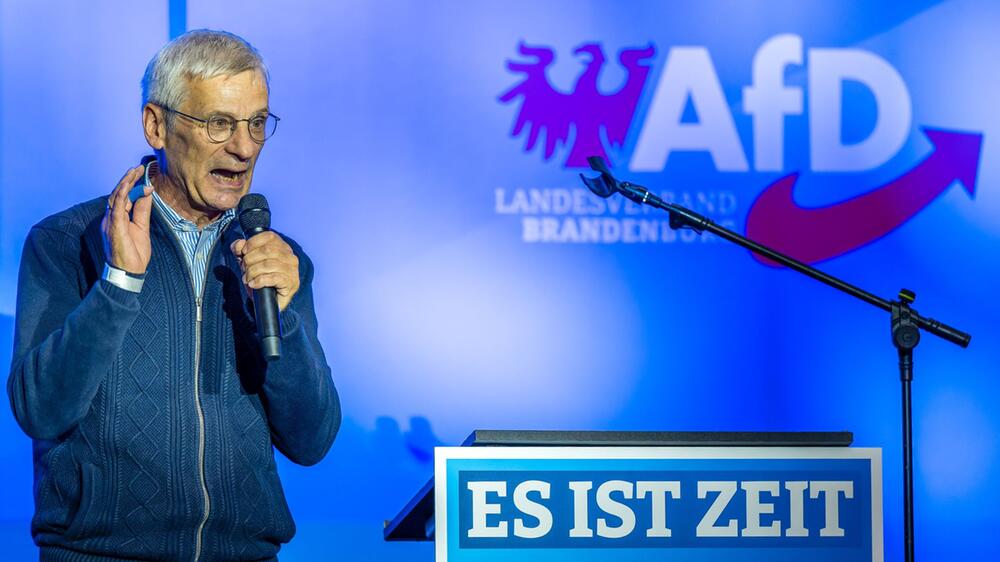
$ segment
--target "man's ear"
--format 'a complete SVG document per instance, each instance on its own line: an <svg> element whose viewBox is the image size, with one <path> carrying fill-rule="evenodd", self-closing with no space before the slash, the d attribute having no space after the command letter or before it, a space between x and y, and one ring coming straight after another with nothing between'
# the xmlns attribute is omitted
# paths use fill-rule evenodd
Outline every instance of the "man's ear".
<svg viewBox="0 0 1000 562"><path fill-rule="evenodd" d="M166 141L167 126L166 121L166 113L161 106L151 103L147 103L143 106L142 113L142 121L144 134L148 144L155 150L159 151L164 148Z"/></svg>

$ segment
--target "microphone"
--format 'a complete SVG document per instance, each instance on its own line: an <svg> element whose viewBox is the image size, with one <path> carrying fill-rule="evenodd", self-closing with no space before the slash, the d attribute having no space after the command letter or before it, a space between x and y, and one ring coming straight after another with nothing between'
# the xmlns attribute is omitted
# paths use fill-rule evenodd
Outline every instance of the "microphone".
<svg viewBox="0 0 1000 562"><path fill-rule="evenodd" d="M669 212L669 225L674 229L687 228L700 233L704 230L709 230L718 234L712 227L714 223L705 217L686 208L675 204L666 202L643 186L624 181L619 181L612 175L603 158L596 156L589 156L587 160L592 170L599 172L599 176L592 178L579 174L584 184L596 195L603 198L607 198L615 193L619 193L636 203L640 205L647 205Z"/></svg>
<svg viewBox="0 0 1000 562"><path fill-rule="evenodd" d="M586 186L596 195L603 198L607 198L617 192L638 204L646 204L657 208L672 211L662 199L649 191L645 187L627 182L621 182L614 178L603 159L597 156L589 156L587 160L592 169L600 174L597 178L589 178L580 173L580 177Z"/></svg>
<svg viewBox="0 0 1000 562"><path fill-rule="evenodd" d="M280 358L280 350L282 334L278 307L276 297L276 291L274 287L264 287L253 291L253 298L257 329L263 356L266 361L271 361ZM238 211L239 223L244 233L244 237L248 239L257 234L270 230L271 213L266 199L262 194L250 193L242 197L238 205Z"/></svg>
<svg viewBox="0 0 1000 562"><path fill-rule="evenodd" d="M140 164L144 168L144 172L143 176L139 178L129 192L129 199L133 204L145 195L145 187L151 183L148 181L155 177L159 174L159 166L155 155L146 155L141 159Z"/></svg>

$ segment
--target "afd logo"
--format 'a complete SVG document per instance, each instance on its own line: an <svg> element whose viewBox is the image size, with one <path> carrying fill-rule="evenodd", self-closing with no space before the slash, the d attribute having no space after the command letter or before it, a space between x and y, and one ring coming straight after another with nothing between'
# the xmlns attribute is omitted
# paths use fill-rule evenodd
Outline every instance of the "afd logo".
<svg viewBox="0 0 1000 562"><path fill-rule="evenodd" d="M635 121L638 105L648 83L655 46L622 50L618 59L626 73L625 83L617 92L600 92L597 80L607 60L599 43L584 44L573 52L588 59L571 92L559 92L547 79L546 70L556 58L551 48L518 46L523 60L508 60L508 69L524 78L498 98L503 103L521 102L511 135L527 137L524 151L529 152L544 138L543 157L549 160L570 143L564 166L570 168L586 167L585 157L597 154L634 172L662 172L672 151L700 151L708 154L719 172L785 172L785 118L790 116L807 115L809 170L813 172L862 172L878 168L896 155L908 139L912 124L912 106L908 88L897 70L883 58L861 49L803 48L802 37L785 33L765 41L753 56L751 71L752 83L743 87L740 110L752 120L753 162L748 159L708 49L695 46L670 48L639 128L631 155L620 154ZM812 264L848 252L881 237L909 220L957 180L974 196L982 135L923 128L934 148L923 160L897 178L857 197L818 208L804 208L795 203L793 191L801 172L792 172L763 189L746 218L747 235ZM846 143L841 134L844 117L842 96L845 82L859 83L870 93L876 108L875 124L865 138ZM802 88L785 84L785 71L792 66L804 67L809 101L807 109ZM690 105L697 117L693 122L685 111Z"/></svg>

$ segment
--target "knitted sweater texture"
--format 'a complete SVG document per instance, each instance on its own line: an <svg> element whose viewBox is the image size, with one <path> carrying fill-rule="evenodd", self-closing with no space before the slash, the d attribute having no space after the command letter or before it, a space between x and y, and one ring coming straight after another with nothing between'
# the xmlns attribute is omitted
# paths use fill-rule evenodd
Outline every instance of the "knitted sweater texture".
<svg viewBox="0 0 1000 562"><path fill-rule="evenodd" d="M203 296L194 296L189 268L173 233L155 213L151 225L152 256L141 293L130 293L100 279L104 258L100 226L106 199L98 198L47 218L32 228L25 244L19 277L14 350L7 390L18 425L34 440L35 508L31 531L44 560L272 560L296 530L275 468L274 447L294 462L308 466L324 458L341 423L340 404L318 336L311 290L313 265L295 242L286 238L299 258L301 287L281 316L284 334L282 359L267 364L259 358L253 315L230 244L243 235L233 220L211 252Z"/></svg>

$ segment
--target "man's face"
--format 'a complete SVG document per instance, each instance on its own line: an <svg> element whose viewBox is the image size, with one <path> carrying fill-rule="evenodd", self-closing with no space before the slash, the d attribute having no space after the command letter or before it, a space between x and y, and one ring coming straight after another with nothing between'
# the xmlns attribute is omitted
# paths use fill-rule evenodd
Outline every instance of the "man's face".
<svg viewBox="0 0 1000 562"><path fill-rule="evenodd" d="M180 192L177 196L187 198L187 204L194 213L214 216L237 205L241 197L249 191L254 167L263 145L250 138L246 122L238 122L235 131L227 141L215 143L209 138L204 124L173 113L163 147L167 164L165 173ZM221 114L237 119L244 119L268 110L268 92L266 82L259 71L246 71L236 75L216 77L204 80L193 79L188 81L188 96L177 110L202 119Z"/></svg>

